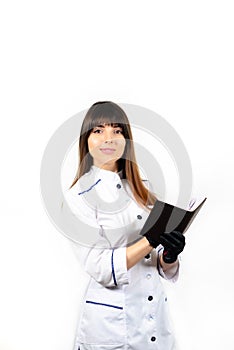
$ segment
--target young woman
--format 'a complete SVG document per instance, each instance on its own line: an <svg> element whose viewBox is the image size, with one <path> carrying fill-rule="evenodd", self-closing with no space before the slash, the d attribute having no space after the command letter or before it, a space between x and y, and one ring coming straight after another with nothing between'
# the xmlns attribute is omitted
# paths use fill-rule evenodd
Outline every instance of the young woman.
<svg viewBox="0 0 234 350"><path fill-rule="evenodd" d="M89 225L97 227L98 238L88 246L79 246L79 258L84 269L90 276L82 307L74 350L146 350L150 349L161 350L175 350L175 342L168 314L167 298L160 280L160 276L173 282L177 280L179 267L178 254L183 250L185 243L183 235L177 232L162 235L159 243L154 237L155 233L150 231L144 238L139 234L156 199L155 195L149 191L147 180L141 179L135 157L133 141L130 125L127 117L123 109L113 102L106 101L93 104L88 111L82 124L79 141L79 164L76 176L70 188L65 195L66 200L74 214Z"/></svg>

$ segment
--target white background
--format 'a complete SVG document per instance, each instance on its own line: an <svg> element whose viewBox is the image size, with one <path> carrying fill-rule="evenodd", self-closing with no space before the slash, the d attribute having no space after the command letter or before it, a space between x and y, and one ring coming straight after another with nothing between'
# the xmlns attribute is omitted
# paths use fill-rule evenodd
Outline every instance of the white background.
<svg viewBox="0 0 234 350"><path fill-rule="evenodd" d="M188 233L186 248L182 255L182 265L180 279L177 284L172 286L166 283L171 311L180 350L234 349L233 325L234 321L233 203L234 187L233 132L234 60L233 39L234 27L232 1L122 1L101 0L97 1L22 1L3 2L0 9L1 65L0 91L1 95L0 115L1 176L0 285L0 350L72 350L73 340L84 280L78 264L66 238L59 233L46 215L40 195L40 162L47 143L54 132L65 120L99 100L111 100L115 102L137 104L155 111L169 122L178 132L185 144L192 162L195 188L207 195L208 200Z"/></svg>

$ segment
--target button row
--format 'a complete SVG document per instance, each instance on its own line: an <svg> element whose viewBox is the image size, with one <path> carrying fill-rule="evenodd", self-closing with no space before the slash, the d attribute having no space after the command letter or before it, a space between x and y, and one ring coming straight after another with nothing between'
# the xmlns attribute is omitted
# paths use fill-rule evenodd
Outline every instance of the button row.
<svg viewBox="0 0 234 350"><path fill-rule="evenodd" d="M137 219L141 220L142 218L142 216L141 215L137 215ZM120 186L122 185L118 184L115 186L119 189L122 187Z"/></svg>
<svg viewBox="0 0 234 350"><path fill-rule="evenodd" d="M152 342L156 341L156 337L152 336L151 339ZM137 219L141 220L142 218L142 216L141 215L137 215ZM148 299L150 301L154 300L153 299L153 296L149 296ZM148 254L144 257L147 259L149 259L150 258L150 254ZM150 279L151 278L151 274L147 274L147 279ZM122 185L118 184L115 186L119 189L122 187L120 186ZM151 319L153 319L152 315L150 318Z"/></svg>
<svg viewBox="0 0 234 350"><path fill-rule="evenodd" d="M141 220L142 218L142 216L141 215L137 215L137 219ZM119 189L121 188L121 185L119 183L115 186Z"/></svg>
<svg viewBox="0 0 234 350"><path fill-rule="evenodd" d="M155 318L151 315L149 315L149 321L153 321L154 319ZM156 341L156 337L154 336L152 336L151 339L152 342Z"/></svg>
<svg viewBox="0 0 234 350"><path fill-rule="evenodd" d="M141 220L142 218L142 216L141 215L137 215L137 219ZM122 187L120 186L122 185L118 184L115 186L119 189Z"/></svg>

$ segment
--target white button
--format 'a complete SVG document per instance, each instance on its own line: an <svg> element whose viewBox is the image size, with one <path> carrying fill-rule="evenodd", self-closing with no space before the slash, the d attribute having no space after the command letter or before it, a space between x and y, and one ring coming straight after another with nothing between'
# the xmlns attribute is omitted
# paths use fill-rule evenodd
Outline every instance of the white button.
<svg viewBox="0 0 234 350"><path fill-rule="evenodd" d="M149 315L148 319L149 321L153 321L154 319L155 318L151 315Z"/></svg>
<svg viewBox="0 0 234 350"><path fill-rule="evenodd" d="M151 274L147 274L146 277L148 279L152 278L151 277Z"/></svg>

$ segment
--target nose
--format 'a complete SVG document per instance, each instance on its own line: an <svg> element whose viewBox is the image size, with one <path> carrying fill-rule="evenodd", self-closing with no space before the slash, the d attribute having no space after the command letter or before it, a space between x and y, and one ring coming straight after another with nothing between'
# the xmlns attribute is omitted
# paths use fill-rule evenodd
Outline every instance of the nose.
<svg viewBox="0 0 234 350"><path fill-rule="evenodd" d="M114 136L112 131L111 130L107 131L107 129L104 134L104 141L107 142L111 142L112 144Z"/></svg>

